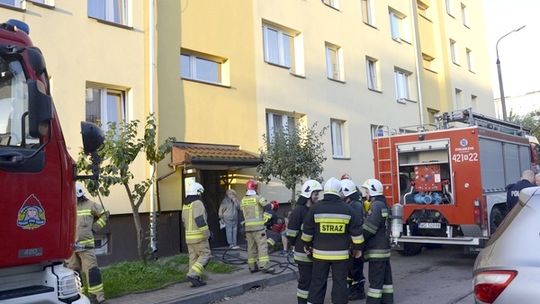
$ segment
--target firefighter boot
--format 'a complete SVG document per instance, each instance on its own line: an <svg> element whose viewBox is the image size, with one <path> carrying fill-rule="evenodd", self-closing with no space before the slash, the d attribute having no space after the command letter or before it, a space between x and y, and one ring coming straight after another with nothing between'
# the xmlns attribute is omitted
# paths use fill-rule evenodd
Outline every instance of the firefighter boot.
<svg viewBox="0 0 540 304"><path fill-rule="evenodd" d="M354 282L349 288L349 295L348 299L352 301L354 300L358 300L365 299L366 297L364 286L364 283L362 282Z"/></svg>
<svg viewBox="0 0 540 304"><path fill-rule="evenodd" d="M186 276L186 279L191 283L191 287L198 288L196 287L200 287L206 285L206 282L203 281L201 277L197 276L188 276L190 275Z"/></svg>
<svg viewBox="0 0 540 304"><path fill-rule="evenodd" d="M262 270L264 273L273 274L275 273L275 269L273 267L270 267L266 268Z"/></svg>

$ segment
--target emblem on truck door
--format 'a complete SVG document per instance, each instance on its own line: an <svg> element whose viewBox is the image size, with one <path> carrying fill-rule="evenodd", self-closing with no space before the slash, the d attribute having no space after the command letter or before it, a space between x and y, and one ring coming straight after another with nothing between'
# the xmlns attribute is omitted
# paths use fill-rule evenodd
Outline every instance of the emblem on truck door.
<svg viewBox="0 0 540 304"><path fill-rule="evenodd" d="M19 209L17 221L17 226L23 229L28 230L36 229L44 225L46 221L45 212L43 207L40 202L34 194L31 194L24 202L20 209Z"/></svg>

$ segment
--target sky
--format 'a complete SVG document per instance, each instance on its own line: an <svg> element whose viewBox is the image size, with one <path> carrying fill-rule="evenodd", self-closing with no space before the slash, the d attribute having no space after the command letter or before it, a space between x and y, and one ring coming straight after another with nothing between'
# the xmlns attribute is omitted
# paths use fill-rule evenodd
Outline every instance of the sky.
<svg viewBox="0 0 540 304"><path fill-rule="evenodd" d="M505 34L521 26L526 25L521 31L513 33L501 40L498 47L503 79L503 84L505 96L516 96L535 91L540 91L540 14L540 0L484 0L487 40L491 66L493 94L495 99L500 96L497 76L495 44L498 39Z"/></svg>

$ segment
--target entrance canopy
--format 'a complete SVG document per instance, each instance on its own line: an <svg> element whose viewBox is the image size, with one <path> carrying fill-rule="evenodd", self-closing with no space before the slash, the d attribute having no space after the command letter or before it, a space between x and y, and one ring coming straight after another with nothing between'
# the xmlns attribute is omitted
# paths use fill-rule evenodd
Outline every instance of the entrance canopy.
<svg viewBox="0 0 540 304"><path fill-rule="evenodd" d="M233 145L205 144L201 143L176 142L173 144L172 157L172 161L171 165L178 166L182 166L187 169L212 170L233 170L254 167L262 163L262 159L257 155L240 149L239 146Z"/></svg>

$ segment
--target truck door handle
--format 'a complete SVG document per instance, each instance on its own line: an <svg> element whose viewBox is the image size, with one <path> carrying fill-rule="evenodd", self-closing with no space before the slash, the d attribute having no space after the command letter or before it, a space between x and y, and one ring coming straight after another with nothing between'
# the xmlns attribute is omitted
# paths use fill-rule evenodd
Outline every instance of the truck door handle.
<svg viewBox="0 0 540 304"><path fill-rule="evenodd" d="M2 152L4 153L0 153L0 166L9 167L15 167L20 165L24 163L25 159L24 155L18 152Z"/></svg>

